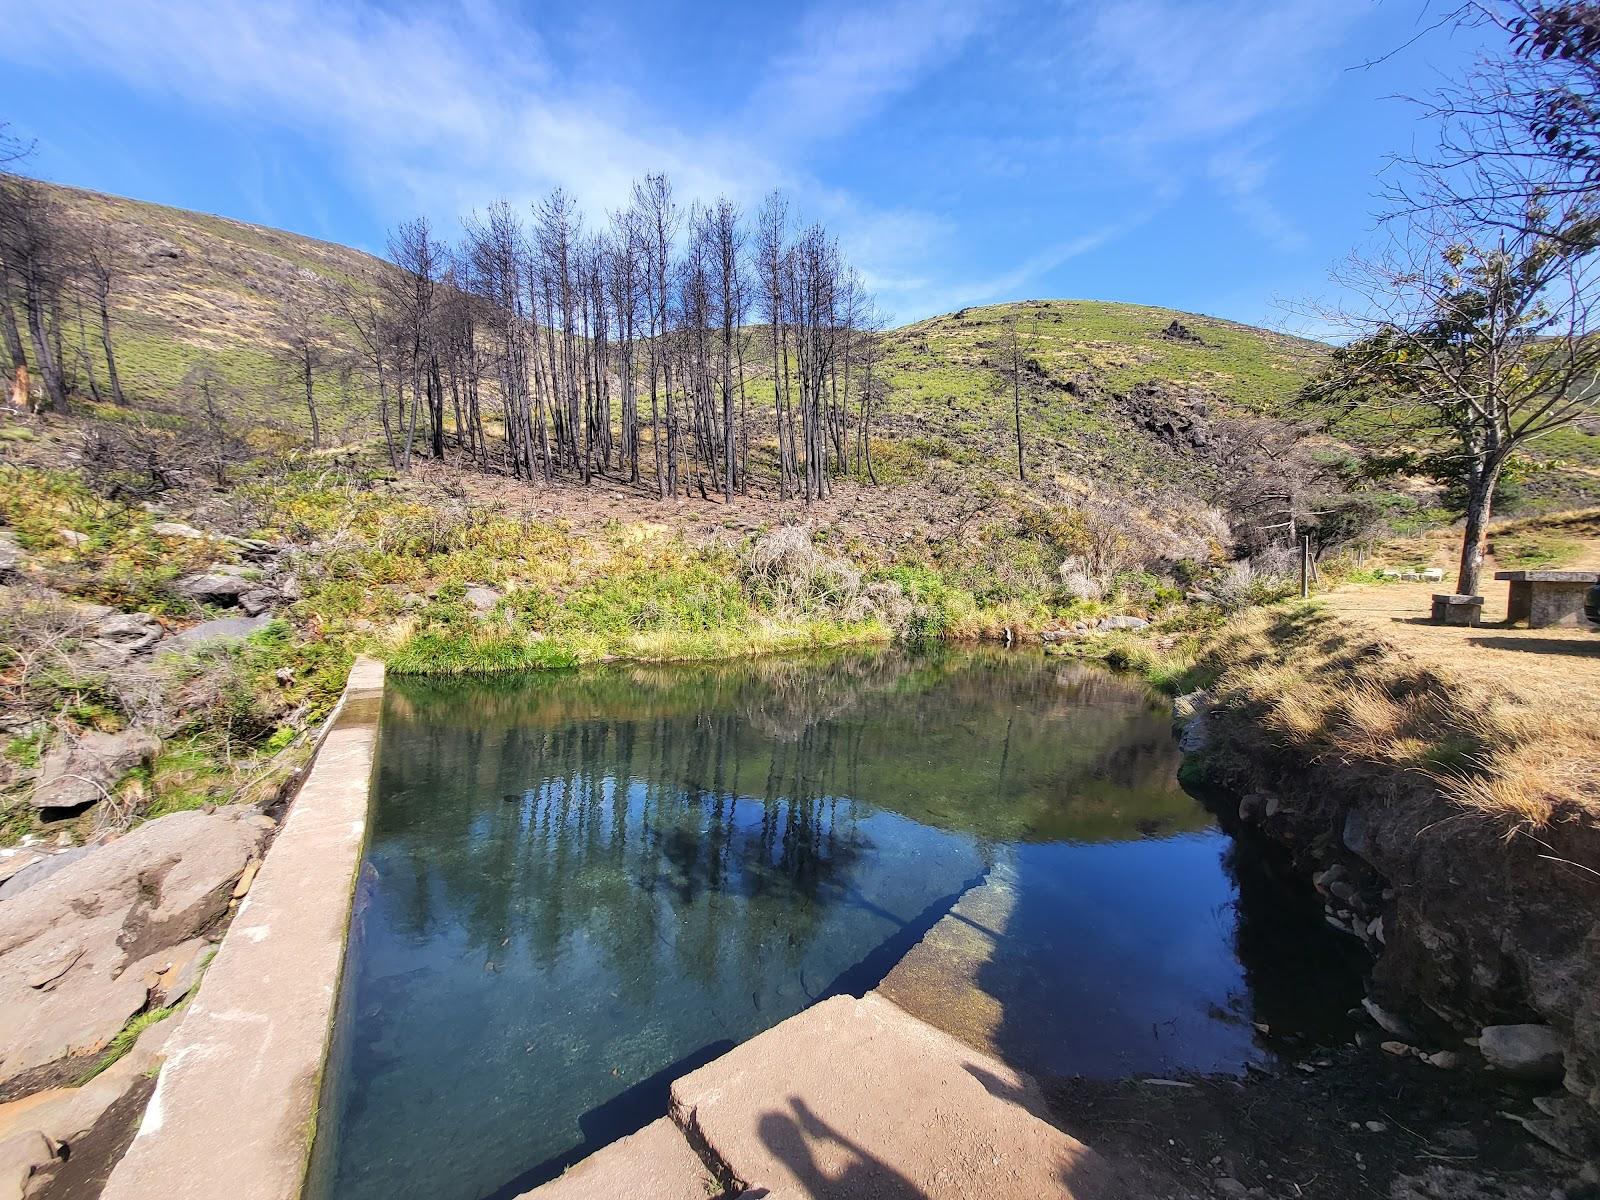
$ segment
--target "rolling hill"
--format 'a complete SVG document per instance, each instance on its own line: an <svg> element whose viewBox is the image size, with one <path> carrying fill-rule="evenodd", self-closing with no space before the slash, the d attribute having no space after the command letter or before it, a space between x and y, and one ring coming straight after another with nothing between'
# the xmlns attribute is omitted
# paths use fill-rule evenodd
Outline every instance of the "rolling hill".
<svg viewBox="0 0 1600 1200"><path fill-rule="evenodd" d="M966 310L893 329L885 337L884 370L888 385L877 429L916 456L1005 471L1011 459L1010 400L1001 385L997 340L1014 317L1026 351L1024 418L1030 457L1044 469L1183 479L1204 465L1207 422L1219 416L1274 412L1316 364L1317 344L1204 316L1142 306L1088 301L1032 301ZM52 186L51 195L72 222L110 221L127 252L127 271L113 299L114 338L129 390L157 401L173 392L192 363L203 358L217 366L259 412L292 424L305 416L273 355L280 311L295 306L325 309L329 286L369 286L390 266L363 252L283 231L76 189ZM335 434L353 438L373 432L364 380L328 373L319 384L319 404ZM752 331L748 358L752 397L761 397L772 366L759 331ZM882 466L892 478L891 450Z"/></svg>

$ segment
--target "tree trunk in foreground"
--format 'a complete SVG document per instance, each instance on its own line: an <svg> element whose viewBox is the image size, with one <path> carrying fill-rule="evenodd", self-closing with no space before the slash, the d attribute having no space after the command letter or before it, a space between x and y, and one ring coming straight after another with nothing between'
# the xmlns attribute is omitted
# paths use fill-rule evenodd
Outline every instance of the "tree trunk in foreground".
<svg viewBox="0 0 1600 1200"><path fill-rule="evenodd" d="M1494 457L1474 466L1468 478L1468 499L1456 593L1463 595L1477 595L1487 536L1488 521L1491 515L1493 498L1499 475L1504 465L1504 457Z"/></svg>

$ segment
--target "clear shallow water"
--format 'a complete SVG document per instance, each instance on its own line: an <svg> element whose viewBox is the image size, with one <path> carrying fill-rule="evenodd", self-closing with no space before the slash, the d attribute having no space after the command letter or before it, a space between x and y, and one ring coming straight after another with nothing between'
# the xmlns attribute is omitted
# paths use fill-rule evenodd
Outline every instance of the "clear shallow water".
<svg viewBox="0 0 1600 1200"><path fill-rule="evenodd" d="M1166 721L1136 686L1100 671L1020 653L944 650L921 656L887 651L694 667L623 667L486 682L391 681L386 694L370 844L365 855L311 1181L318 1200L478 1200L516 1195L663 1112L670 1080L829 994L870 989L972 888L1004 891L999 948L973 982L1001 1003L995 1048L1040 1075L1236 1070L1267 1052L1252 1021L1314 1032L1350 1001L1325 983L1332 955L1318 912L1289 903L1175 783L1176 755Z"/></svg>

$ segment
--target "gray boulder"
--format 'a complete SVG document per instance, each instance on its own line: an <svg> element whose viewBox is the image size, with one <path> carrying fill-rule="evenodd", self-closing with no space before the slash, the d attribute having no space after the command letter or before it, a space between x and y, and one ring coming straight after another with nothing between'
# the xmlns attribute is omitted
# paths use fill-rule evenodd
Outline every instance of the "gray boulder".
<svg viewBox="0 0 1600 1200"><path fill-rule="evenodd" d="M240 608L249 616L258 616L271 610L278 601L278 593L268 587L258 587L254 590L244 593L239 599Z"/></svg>
<svg viewBox="0 0 1600 1200"><path fill-rule="evenodd" d="M229 806L211 812L189 811L154 820L98 848L0 907L0 1086L27 1071L68 1056L96 1053L147 1003L152 985L173 957L171 949L204 933L226 912L235 882L249 861L260 854L273 822L249 808Z"/></svg>
<svg viewBox="0 0 1600 1200"><path fill-rule="evenodd" d="M1484 1027L1480 1034L1479 1051L1489 1065L1519 1078L1537 1081L1557 1081L1564 1075L1564 1046L1558 1034L1550 1026L1538 1024L1517 1024Z"/></svg>
<svg viewBox="0 0 1600 1200"><path fill-rule="evenodd" d="M484 585L469 585L465 591L465 599L479 614L487 613L493 609L501 598L497 591Z"/></svg>
<svg viewBox="0 0 1600 1200"><path fill-rule="evenodd" d="M21 578L24 556L10 533L0 533L0 583L8 583L15 582Z"/></svg>
<svg viewBox="0 0 1600 1200"><path fill-rule="evenodd" d="M258 583L244 576L241 568L220 566L182 579L177 585L179 592L195 602L225 605L237 604L242 596L259 588Z"/></svg>
<svg viewBox="0 0 1600 1200"><path fill-rule="evenodd" d="M164 635L164 629L159 620L149 613L113 613L100 620L93 633L93 641L96 648L116 658L126 658L151 649Z"/></svg>
<svg viewBox="0 0 1600 1200"><path fill-rule="evenodd" d="M188 540L206 540L209 536L205 532L185 523L173 521L160 521L151 525L151 532L157 536Z"/></svg>
<svg viewBox="0 0 1600 1200"><path fill-rule="evenodd" d="M28 888L42 882L92 851L87 847L76 847L37 857L0 883L0 900L12 898Z"/></svg>
<svg viewBox="0 0 1600 1200"><path fill-rule="evenodd" d="M37 783L28 801L34 809L77 809L96 802L106 797L113 785L127 772L153 756L160 747L159 739L147 730L133 729L118 733L87 732L74 739L64 739L51 746L41 762Z"/></svg>
<svg viewBox="0 0 1600 1200"><path fill-rule="evenodd" d="M1150 622L1144 618L1128 615L1117 615L1104 618L1098 622L1097 628L1103 631L1122 630L1140 630L1148 627Z"/></svg>
<svg viewBox="0 0 1600 1200"><path fill-rule="evenodd" d="M248 617L224 617L201 622L183 631L170 640L169 644L172 648L193 649L203 644L232 642L242 640L269 624L271 619L268 614Z"/></svg>

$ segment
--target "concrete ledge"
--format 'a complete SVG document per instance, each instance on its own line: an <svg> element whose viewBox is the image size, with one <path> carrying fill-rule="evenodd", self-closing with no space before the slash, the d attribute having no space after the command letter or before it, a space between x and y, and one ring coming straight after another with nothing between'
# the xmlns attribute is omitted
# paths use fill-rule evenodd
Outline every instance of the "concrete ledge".
<svg viewBox="0 0 1600 1200"><path fill-rule="evenodd" d="M705 1161L722 1165L723 1184L777 1200L911 1200L1124 1200L1140 1193L1088 1147L1046 1122L1047 1104L1032 1080L902 1011L883 996L871 992L865 999L834 997L790 1018L671 1084L672 1117Z"/></svg>
<svg viewBox="0 0 1600 1200"><path fill-rule="evenodd" d="M365 837L384 673L381 662L358 659L287 819L187 1013L168 1044L166 1060L137 1135L103 1191L104 1200L293 1200L300 1195L315 1124L315 1110L334 1010L358 864Z"/></svg>

